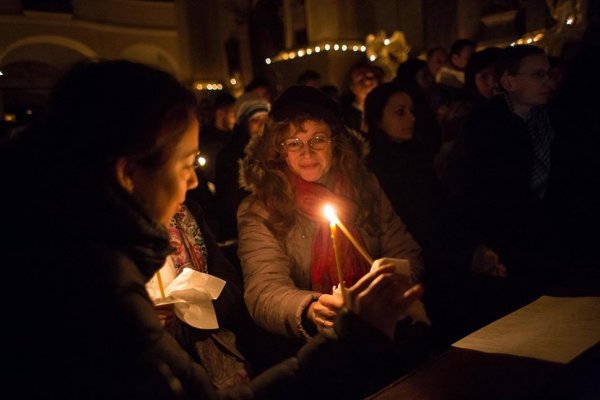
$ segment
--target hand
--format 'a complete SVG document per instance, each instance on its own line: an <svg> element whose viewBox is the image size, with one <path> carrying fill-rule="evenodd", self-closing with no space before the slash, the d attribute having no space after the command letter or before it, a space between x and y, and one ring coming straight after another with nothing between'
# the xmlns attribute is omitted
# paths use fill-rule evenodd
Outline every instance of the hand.
<svg viewBox="0 0 600 400"><path fill-rule="evenodd" d="M158 316L160 322L163 327L167 330L173 326L176 317L174 313L174 306L171 302L171 304L164 304L155 306Z"/></svg>
<svg viewBox="0 0 600 400"><path fill-rule="evenodd" d="M319 297L319 299L311 304L308 309L307 314L320 332L323 328L331 328L333 325L333 321L339 309L344 305L341 297L328 294L324 294Z"/></svg>
<svg viewBox="0 0 600 400"><path fill-rule="evenodd" d="M471 266L471 271L475 273L505 278L507 275L507 271L506 266L499 262L499 257L495 251L484 245L479 245L474 251Z"/></svg>
<svg viewBox="0 0 600 400"><path fill-rule="evenodd" d="M362 319L380 330L393 340L396 324L400 316L404 315L409 307L415 300L420 299L423 293L423 285L411 285L409 277L396 274L394 265L387 265L370 272L364 276L354 285L348 289L347 304L348 309L356 314Z"/></svg>

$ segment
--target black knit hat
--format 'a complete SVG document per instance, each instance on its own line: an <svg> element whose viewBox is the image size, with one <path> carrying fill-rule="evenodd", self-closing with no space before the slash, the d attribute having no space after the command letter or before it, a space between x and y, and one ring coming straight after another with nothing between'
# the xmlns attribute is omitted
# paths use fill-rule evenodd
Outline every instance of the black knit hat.
<svg viewBox="0 0 600 400"><path fill-rule="evenodd" d="M273 121L278 122L292 119L301 115L323 120L330 124L338 125L342 124L342 111L339 103L319 89L308 86L302 86L298 85L289 87L280 95L274 103L270 113L270 117Z"/></svg>

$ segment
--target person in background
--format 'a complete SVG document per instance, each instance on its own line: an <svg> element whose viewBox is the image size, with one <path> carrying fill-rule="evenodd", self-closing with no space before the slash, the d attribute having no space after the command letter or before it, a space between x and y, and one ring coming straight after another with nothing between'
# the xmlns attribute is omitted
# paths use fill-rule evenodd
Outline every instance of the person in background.
<svg viewBox="0 0 600 400"><path fill-rule="evenodd" d="M261 133L264 128L270 108L270 103L260 96L254 93L248 93L241 96L234 105L234 111L236 122L232 139L217 155L215 179L216 193L216 208L219 219L219 231L218 238L220 242L237 241L237 224L236 215L238 207L241 201L248 193L239 186L239 162L244 156L244 149L252 137Z"/></svg>
<svg viewBox="0 0 600 400"><path fill-rule="evenodd" d="M427 67L431 75L437 82L437 76L441 68L447 63L448 57L448 51L443 46L437 46L439 47L434 47L429 50L426 57Z"/></svg>
<svg viewBox="0 0 600 400"><path fill-rule="evenodd" d="M457 136L461 134L466 120L482 105L497 94L497 87L498 83L495 76L495 65L502 53L502 49L495 47L490 47L474 53L467 64L465 75L464 98L440 105L436 112L436 117L442 130L442 147L434 159L434 165L437 176L441 177L446 174L447 159Z"/></svg>
<svg viewBox="0 0 600 400"><path fill-rule="evenodd" d="M253 78L244 89L244 93L252 93L264 99L268 102L271 103L274 96L274 90L273 86L267 78L260 76Z"/></svg>
<svg viewBox="0 0 600 400"><path fill-rule="evenodd" d="M350 128L360 132L364 132L363 118L364 102L368 93L381 83L382 77L373 66L361 62L353 65L350 69L348 75L348 88L349 92L341 99L344 124Z"/></svg>
<svg viewBox="0 0 600 400"><path fill-rule="evenodd" d="M242 201L237 214L239 234L238 250L244 278L246 304L251 315L258 325L272 333L290 338L298 344L312 337L319 331L330 328L341 306L341 299L333 294L333 287L339 284L329 230L329 223L323 215L323 207L328 203L334 206L340 219L361 243L374 259L385 257L409 259L413 280L421 280L423 269L420 248L394 211L374 176L367 171L364 161L366 147L363 139L354 131L350 131L343 125L339 105L318 89L304 86L291 86L281 95L273 106L267 127L262 135L255 136L248 146L240 171L244 188L253 194ZM351 286L372 267L340 232L339 242L345 286Z"/></svg>
<svg viewBox="0 0 600 400"><path fill-rule="evenodd" d="M406 225L408 230L422 247L426 267L433 262L437 218L443 203L441 187L426 151L415 139L417 126L416 122L417 114L410 88L397 83L384 83L369 93L365 102L365 121L368 127L368 133L370 150L367 166L374 173L395 211Z"/></svg>
<svg viewBox="0 0 600 400"><path fill-rule="evenodd" d="M437 82L441 84L456 88L462 88L464 85L464 72L470 58L476 49L476 44L474 41L467 39L457 39L451 45L448 57L448 63L442 66L438 72L437 77Z"/></svg>
<svg viewBox="0 0 600 400"><path fill-rule="evenodd" d="M339 102L340 100L339 90L337 86L331 84L329 85L324 85L319 88L323 91L323 92L334 100L334 101Z"/></svg>
<svg viewBox="0 0 600 400"><path fill-rule="evenodd" d="M517 45L503 50L496 65L496 78L499 83L500 94L483 104L466 122L463 134L459 135L448 157L447 172L443 180L448 202L448 210L452 211L454 248L462 260L457 264L469 266L472 273L489 277L493 280L506 279L501 285L507 290L501 294L495 294L488 304L485 321L489 321L540 294L541 290L560 276L564 257L562 233L556 228L554 218L547 205L552 188L554 129L545 108L550 95L549 62L542 48L530 45Z"/></svg>
<svg viewBox="0 0 600 400"><path fill-rule="evenodd" d="M440 306L448 303L446 293L457 292L457 286L448 286L449 279L446 275L447 266L444 231L442 227L445 221L443 212L445 203L441 184L435 173L428 155L415 139L419 116L415 109L418 105L412 101L412 93L409 87L393 82L382 84L369 93L365 102L365 120L369 129L368 133L370 149L368 164L397 213L407 225L407 229L421 246L425 268L425 283L427 290L424 297L424 301L432 321L431 334L433 347L437 350L442 350L448 347L447 338L454 327L463 322L453 321L446 316L451 313ZM456 307L449 307L450 311L456 313Z"/></svg>
<svg viewBox="0 0 600 400"><path fill-rule="evenodd" d="M448 63L441 68L436 78L437 82L435 89L434 111L440 106L449 104L456 101L465 99L464 87L465 77L465 69L470 58L476 49L476 43L468 39L457 39L451 45L448 59Z"/></svg>
<svg viewBox="0 0 600 400"><path fill-rule="evenodd" d="M182 398L219 399L344 397L362 399L400 375L396 364L403 354L395 353L396 323L408 305L422 294L422 287L411 285L406 277L393 273L393 266L369 273L349 288L347 300L334 325L336 337L320 335L295 356L269 370L246 385L216 391L203 367L194 361L163 328L145 286L172 251L167 228L184 201L186 191L198 184L195 172L198 147L198 123L195 113L195 95L164 71L128 61L105 61L80 63L68 71L51 92L48 119L42 128L31 130L1 150L0 178L3 188L19 196L1 196L2 226L12 233L0 245L6 264L19 267L5 270L4 280L21 284L4 285L3 293L21 304L7 311L9 320L19 328L5 333L11 346L3 351L3 360L12 366L5 374L5 389L21 398L76 399ZM33 225L40 240L27 240Z"/></svg>
<svg viewBox="0 0 600 400"><path fill-rule="evenodd" d="M411 58L399 65L393 82L405 87L411 94L411 99L414 103L414 109L416 121L414 144L421 146L424 152L431 161L441 149L441 129L438 123L432 104L435 81L429 70L425 61L415 58Z"/></svg>
<svg viewBox="0 0 600 400"><path fill-rule="evenodd" d="M320 82L321 78L319 73L313 70L306 70L300 74L297 79L297 84L300 85L311 86L317 88L321 86Z"/></svg>
<svg viewBox="0 0 600 400"><path fill-rule="evenodd" d="M492 98L497 92L497 87L498 83L495 74L495 66L498 60L502 55L502 49L497 47L488 47L488 48L475 52L469 60L465 69L465 85L466 99L473 102L476 106L485 101Z"/></svg>
<svg viewBox="0 0 600 400"><path fill-rule="evenodd" d="M213 103L214 117L210 123L203 127L200 137L200 144L201 154L206 158L206 164L203 168L206 178L210 182L214 184L215 180L215 168L217 155L222 148L226 146L231 139L235 122L234 106L236 98L227 93L217 96Z"/></svg>

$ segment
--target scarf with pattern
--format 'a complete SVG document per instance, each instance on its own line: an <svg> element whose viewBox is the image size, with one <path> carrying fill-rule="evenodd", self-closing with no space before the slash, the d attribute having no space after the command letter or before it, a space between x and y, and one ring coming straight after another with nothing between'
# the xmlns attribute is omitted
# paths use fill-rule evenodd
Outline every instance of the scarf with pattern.
<svg viewBox="0 0 600 400"><path fill-rule="evenodd" d="M186 206L182 205L179 210L172 219L168 229L170 238L170 244L174 251L170 254L178 276L182 272L183 268L189 267L199 272L207 273L207 268L206 261L208 256L206 247L203 236L197 223L194 217Z"/></svg>

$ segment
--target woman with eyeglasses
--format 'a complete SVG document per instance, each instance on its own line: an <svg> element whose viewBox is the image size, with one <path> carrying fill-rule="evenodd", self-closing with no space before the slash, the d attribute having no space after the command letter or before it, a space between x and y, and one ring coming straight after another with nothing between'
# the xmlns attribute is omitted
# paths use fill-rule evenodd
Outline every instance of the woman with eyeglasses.
<svg viewBox="0 0 600 400"><path fill-rule="evenodd" d="M238 210L239 254L245 281L245 300L251 315L260 326L270 332L290 338L306 339L330 327L342 304L341 298L333 294L333 289L338 283L329 223L323 214L323 206L331 204L342 222L364 247L373 259L384 257L409 259L414 283L420 279L422 271L421 250L391 206L375 178L367 172L364 161L367 150L365 142L357 133L346 128L342 121L339 104L317 89L303 86L295 86L286 90L274 103L265 132L251 141L241 167L242 183L252 194L243 201ZM344 285L351 286L370 270L371 266L339 231L338 240L342 264Z"/></svg>

